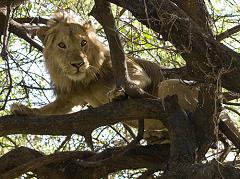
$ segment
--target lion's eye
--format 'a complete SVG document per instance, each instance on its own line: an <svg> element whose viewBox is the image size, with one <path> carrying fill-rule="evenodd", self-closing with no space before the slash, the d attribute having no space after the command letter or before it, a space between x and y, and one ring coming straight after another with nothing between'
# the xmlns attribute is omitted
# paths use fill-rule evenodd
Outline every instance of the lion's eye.
<svg viewBox="0 0 240 179"><path fill-rule="evenodd" d="M87 43L87 41L86 40L82 40L81 42L81 46L85 46Z"/></svg>
<svg viewBox="0 0 240 179"><path fill-rule="evenodd" d="M66 48L66 45L62 42L61 42L57 45L61 48Z"/></svg>

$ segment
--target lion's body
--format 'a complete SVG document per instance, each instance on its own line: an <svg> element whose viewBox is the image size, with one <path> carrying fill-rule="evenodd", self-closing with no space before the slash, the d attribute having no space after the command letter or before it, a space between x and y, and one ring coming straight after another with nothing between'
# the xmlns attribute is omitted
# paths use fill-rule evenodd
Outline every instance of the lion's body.
<svg viewBox="0 0 240 179"><path fill-rule="evenodd" d="M36 114L43 115L65 114L71 111L72 107L79 105L89 104L94 107L110 102L106 94L114 87L114 81L111 67L111 60L109 50L95 38L95 33L90 24L87 23L82 25L76 22L70 17L64 17L64 14L58 14L47 27L43 27L38 30L37 35L43 43L45 47L43 52L45 60L46 67L56 90L56 100L53 102L39 109L30 109L25 106L17 104L13 105L12 110L16 113L20 113L28 115ZM163 98L168 95L176 94L181 97L180 104L182 99L185 109L192 111L193 107L195 108L197 100L197 91L195 88L193 93L191 88L184 85L178 80L168 80L163 83L159 83L164 79L161 73L161 68L157 64L129 58L127 56L127 65L130 78L135 84L152 94L157 95ZM151 130L164 128L163 124L158 120L147 120L150 121L145 124L145 129L151 129ZM134 127L137 127L137 121L130 121L128 124ZM191 95L182 95L188 93ZM192 109L189 109L188 103Z"/></svg>

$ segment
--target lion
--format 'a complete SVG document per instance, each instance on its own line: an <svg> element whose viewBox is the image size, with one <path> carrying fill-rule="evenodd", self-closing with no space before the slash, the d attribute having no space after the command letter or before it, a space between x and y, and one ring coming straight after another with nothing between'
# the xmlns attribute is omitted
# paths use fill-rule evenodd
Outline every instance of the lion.
<svg viewBox="0 0 240 179"><path fill-rule="evenodd" d="M46 68L49 73L55 89L56 97L55 101L40 108L30 108L21 104L16 103L11 106L11 111L17 115L57 115L69 113L74 106L88 104L95 107L109 102L107 94L110 90L114 88L114 83L112 69L111 58L109 50L105 45L98 40L94 29L89 22L81 24L72 17L65 13L59 12L51 19L47 26L40 27L37 31L37 35L44 45L43 56L44 54ZM126 56L127 66L130 78L134 83L144 90L163 99L168 95L177 94L180 106L184 109L193 112L197 104L198 92L197 88L191 87L176 79L169 80L165 80L161 72L161 67L155 63ZM166 128L160 120L148 119L145 123L145 130L160 130ZM129 121L125 123L133 127L137 127L137 121Z"/></svg>

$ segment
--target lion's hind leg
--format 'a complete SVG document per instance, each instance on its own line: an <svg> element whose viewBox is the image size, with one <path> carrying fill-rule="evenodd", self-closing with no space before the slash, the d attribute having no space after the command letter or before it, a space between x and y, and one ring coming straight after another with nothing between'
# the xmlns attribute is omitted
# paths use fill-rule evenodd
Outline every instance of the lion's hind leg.
<svg viewBox="0 0 240 179"><path fill-rule="evenodd" d="M189 84L192 82L186 81L182 81L178 79L172 79L168 80L165 80L160 83L158 89L158 97L160 97L163 101L163 105L164 103L164 98L168 96L177 95L179 105L185 110L189 112L194 112L197 106L198 101L198 97L199 89L196 87Z"/></svg>

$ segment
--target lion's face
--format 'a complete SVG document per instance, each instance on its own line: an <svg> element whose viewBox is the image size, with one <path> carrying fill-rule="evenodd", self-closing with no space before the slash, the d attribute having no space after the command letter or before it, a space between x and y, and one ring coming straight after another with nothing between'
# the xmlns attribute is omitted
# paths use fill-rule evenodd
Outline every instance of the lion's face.
<svg viewBox="0 0 240 179"><path fill-rule="evenodd" d="M104 56L102 49L97 45L94 31L89 23L82 25L75 23L65 21L63 22L58 22L53 26L49 28L44 27L37 32L38 36L43 42L45 46L44 51L44 55L46 63L47 68L52 78L59 78L56 76L66 77L70 80L76 81L80 81L83 83L87 83L96 77L100 67L103 62L101 56Z"/></svg>
<svg viewBox="0 0 240 179"><path fill-rule="evenodd" d="M50 53L56 54L55 55L54 59L45 58L49 60L54 60L56 67L58 67L61 72L71 79L74 80L81 80L86 77L88 68L90 67L90 62L88 56L89 46L91 46L91 41L88 36L80 25L76 24L60 24L58 28L59 29L61 29L55 34L55 38L48 48L45 50L45 54L48 55L52 56Z"/></svg>

